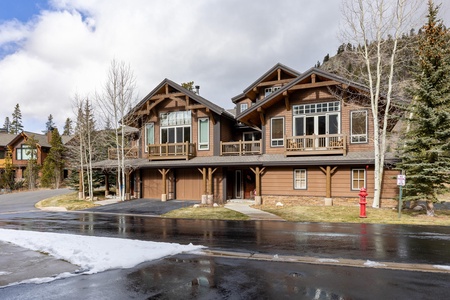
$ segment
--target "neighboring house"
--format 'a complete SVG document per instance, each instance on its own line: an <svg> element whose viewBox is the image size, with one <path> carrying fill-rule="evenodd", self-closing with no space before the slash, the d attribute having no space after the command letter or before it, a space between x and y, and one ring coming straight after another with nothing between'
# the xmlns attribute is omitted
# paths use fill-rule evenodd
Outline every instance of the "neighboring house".
<svg viewBox="0 0 450 300"><path fill-rule="evenodd" d="M277 64L232 100L235 105L235 115L166 78L137 105L127 117L127 125L140 129L140 137L134 141L135 151L129 152L127 163L129 183L126 189L128 194L137 197L186 200L198 200L222 203L229 199L255 199L256 203L291 202L302 204L314 203L349 202L357 204L358 193L363 186L368 189L369 197L373 195L374 177L373 125L365 87L315 68L301 74L281 64ZM393 206L397 204L393 199L397 194L396 182L392 177L398 173L386 167L382 197L382 206ZM95 168L114 168L114 159L96 163ZM394 156L387 152L386 166L395 163Z"/></svg>

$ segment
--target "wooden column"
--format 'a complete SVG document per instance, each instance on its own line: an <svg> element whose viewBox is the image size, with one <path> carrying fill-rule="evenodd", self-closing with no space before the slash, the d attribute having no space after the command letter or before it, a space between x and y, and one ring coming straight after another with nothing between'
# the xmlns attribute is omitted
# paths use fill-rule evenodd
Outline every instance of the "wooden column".
<svg viewBox="0 0 450 300"><path fill-rule="evenodd" d="M198 170L202 175L202 185L203 189L201 199L201 204L206 204L207 202L207 172L206 168L201 168L203 169L198 168Z"/></svg>
<svg viewBox="0 0 450 300"><path fill-rule="evenodd" d="M336 171L337 167L334 167L332 170L330 165L325 167L327 168L319 167L321 170L326 176L326 198L331 198L332 185L331 184L331 178L335 171Z"/></svg>
<svg viewBox="0 0 450 300"><path fill-rule="evenodd" d="M132 170L128 169L126 170L125 171L125 200L130 200L130 194L131 188L130 175L132 172Z"/></svg>
<svg viewBox="0 0 450 300"><path fill-rule="evenodd" d="M212 204L213 202L213 175L217 168L216 168L213 170L212 168L208 168L208 181L207 190L208 200L208 204Z"/></svg>
<svg viewBox="0 0 450 300"><path fill-rule="evenodd" d="M166 181L167 175L170 170L171 169L160 169L158 170L162 175L162 190L161 201L166 201L167 199L167 183Z"/></svg>
<svg viewBox="0 0 450 300"><path fill-rule="evenodd" d="M256 192L255 199L255 204L259 205L262 204L261 201L261 176L264 171L265 171L265 167L261 169L260 168L258 165L255 169L251 168L250 168L255 175L255 188Z"/></svg>

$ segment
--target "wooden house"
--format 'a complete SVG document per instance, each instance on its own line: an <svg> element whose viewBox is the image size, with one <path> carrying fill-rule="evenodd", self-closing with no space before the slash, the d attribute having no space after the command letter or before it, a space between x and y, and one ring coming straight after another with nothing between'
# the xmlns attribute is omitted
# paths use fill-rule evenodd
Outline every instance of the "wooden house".
<svg viewBox="0 0 450 300"><path fill-rule="evenodd" d="M129 176L128 193L136 197L187 200L223 203L229 199L255 199L256 203L291 202L301 204L333 203L349 202L357 204L358 193L363 186L368 189L369 197L373 195L374 179L373 125L365 87L315 68L302 73L278 63L232 99L235 106L235 113L231 113L199 95L167 79L163 81L138 103L128 116L129 122L125 124L139 129L140 134L128 152L127 167ZM382 206L393 206L397 202L392 200L397 194L396 181L392 178L397 172L386 168L382 196ZM96 163L97 168L113 168L114 160ZM393 155L387 154L387 165L395 162Z"/></svg>

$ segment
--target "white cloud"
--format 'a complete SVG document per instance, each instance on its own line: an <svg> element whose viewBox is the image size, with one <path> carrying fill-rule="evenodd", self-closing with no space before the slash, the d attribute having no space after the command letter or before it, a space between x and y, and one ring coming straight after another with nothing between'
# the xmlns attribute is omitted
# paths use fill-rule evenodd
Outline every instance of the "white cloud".
<svg viewBox="0 0 450 300"><path fill-rule="evenodd" d="M35 131L43 130L49 114L53 115L56 123L61 128L66 118L72 115L71 100L76 92L82 95L101 90L111 59L128 62L136 75L139 96L143 97L166 77L178 83L192 81L201 86L200 92L202 96L226 108L232 108L231 97L235 96L268 69L279 61L301 72L311 67L328 53L334 54L340 42L338 38L339 8L340 1L331 0L317 1L265 0L261 1L213 0L186 1L180 0L129 0L51 0L48 10L43 11L29 23L24 24L14 21L0 24L0 49L7 47L16 51L0 60L0 95L1 99L0 126L6 116L10 116L16 103L21 105L25 129Z"/></svg>

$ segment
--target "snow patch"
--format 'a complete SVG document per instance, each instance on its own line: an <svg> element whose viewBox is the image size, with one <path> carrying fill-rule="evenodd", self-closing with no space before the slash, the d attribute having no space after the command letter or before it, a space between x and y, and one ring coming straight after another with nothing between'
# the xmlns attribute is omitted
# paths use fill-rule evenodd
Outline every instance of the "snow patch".
<svg viewBox="0 0 450 300"><path fill-rule="evenodd" d="M364 266L373 267L383 267L387 265L380 263L368 260L364 263Z"/></svg>
<svg viewBox="0 0 450 300"><path fill-rule="evenodd" d="M58 259L62 259L79 266L84 274L92 274L115 268L131 268L146 261L155 260L166 256L203 249L203 246L185 245L178 244L114 238L76 235L68 234L0 229L0 240L7 242L35 251L46 253Z"/></svg>
<svg viewBox="0 0 450 300"><path fill-rule="evenodd" d="M319 262L330 263L338 263L339 261L340 260L332 259L318 259Z"/></svg>
<svg viewBox="0 0 450 300"><path fill-rule="evenodd" d="M8 275L12 273L11 272L1 271L0 272L0 276Z"/></svg>
<svg viewBox="0 0 450 300"><path fill-rule="evenodd" d="M446 270L450 271L450 266L442 265L433 265L433 267L437 269Z"/></svg>

